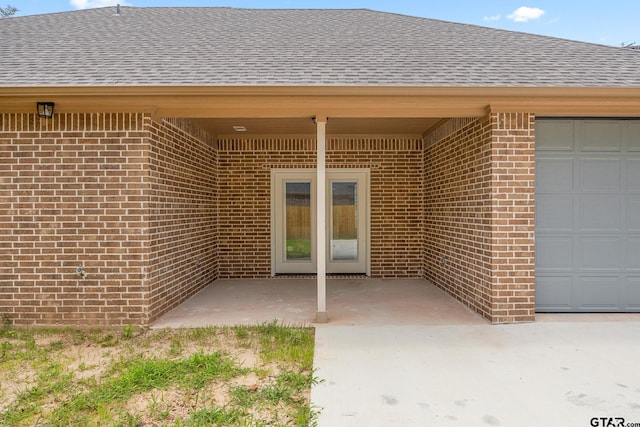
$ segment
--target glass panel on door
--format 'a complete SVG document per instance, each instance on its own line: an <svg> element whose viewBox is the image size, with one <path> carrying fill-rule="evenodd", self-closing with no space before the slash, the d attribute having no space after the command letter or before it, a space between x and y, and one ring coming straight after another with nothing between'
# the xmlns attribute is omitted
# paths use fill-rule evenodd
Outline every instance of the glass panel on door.
<svg viewBox="0 0 640 427"><path fill-rule="evenodd" d="M331 213L330 260L335 261L354 261L358 259L358 186L357 182L337 182L333 181L331 188Z"/></svg>
<svg viewBox="0 0 640 427"><path fill-rule="evenodd" d="M362 171L353 171L343 170L328 172L327 199L327 261L326 272L342 274L351 273L359 274L367 272L367 173Z"/></svg>
<svg viewBox="0 0 640 427"><path fill-rule="evenodd" d="M310 171L280 171L272 173L273 221L273 248L272 269L275 274L310 274L315 272L317 268L316 241L316 210L314 173Z"/></svg>
<svg viewBox="0 0 640 427"><path fill-rule="evenodd" d="M312 238L311 234L312 230L311 223L311 183L307 182L287 182L285 185L285 204L286 208L285 231L285 260L311 260L311 246Z"/></svg>

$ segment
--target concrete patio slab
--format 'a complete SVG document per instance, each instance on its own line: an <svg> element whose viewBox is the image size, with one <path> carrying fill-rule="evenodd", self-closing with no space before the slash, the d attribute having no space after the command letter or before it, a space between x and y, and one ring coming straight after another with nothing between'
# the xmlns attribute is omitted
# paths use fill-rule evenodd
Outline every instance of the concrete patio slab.
<svg viewBox="0 0 640 427"><path fill-rule="evenodd" d="M225 280L217 281L156 321L152 327L193 327L211 325L257 324L277 320L285 324L308 325L314 323L317 307L315 279L279 279ZM418 279L328 279L327 284L327 306L330 325L335 325L476 324L486 324L485 320L429 282Z"/></svg>
<svg viewBox="0 0 640 427"><path fill-rule="evenodd" d="M447 325L317 326L315 362L316 375L325 381L312 388L312 404L320 411L319 427L367 426L590 426L593 417L622 417L629 423L640 423L640 317L623 321L580 321L579 315L574 315L574 321L549 319L538 323L494 326L487 324Z"/></svg>

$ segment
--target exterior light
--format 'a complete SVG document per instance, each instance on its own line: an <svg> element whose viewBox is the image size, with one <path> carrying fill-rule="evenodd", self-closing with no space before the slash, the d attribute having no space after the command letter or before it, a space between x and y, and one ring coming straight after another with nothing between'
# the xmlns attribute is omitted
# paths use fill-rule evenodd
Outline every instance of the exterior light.
<svg viewBox="0 0 640 427"><path fill-rule="evenodd" d="M39 117L41 118L45 118L49 119L53 117L54 107L54 102L37 102L37 112Z"/></svg>

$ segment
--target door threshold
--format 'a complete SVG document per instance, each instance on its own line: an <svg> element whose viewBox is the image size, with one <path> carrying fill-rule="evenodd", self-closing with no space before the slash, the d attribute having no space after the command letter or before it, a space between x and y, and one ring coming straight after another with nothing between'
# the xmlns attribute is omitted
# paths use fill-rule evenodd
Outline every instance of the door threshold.
<svg viewBox="0 0 640 427"><path fill-rule="evenodd" d="M365 273L332 273L326 275L327 278L332 279L367 279L371 277ZM295 279L313 279L317 278L317 274L313 273L307 274L294 274L280 273L273 276L271 278L282 279L288 279L286 278Z"/></svg>

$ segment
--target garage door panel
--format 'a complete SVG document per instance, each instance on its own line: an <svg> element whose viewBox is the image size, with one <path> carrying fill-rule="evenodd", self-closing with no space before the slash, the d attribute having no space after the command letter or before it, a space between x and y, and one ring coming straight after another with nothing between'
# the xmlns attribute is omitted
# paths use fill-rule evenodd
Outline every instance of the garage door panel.
<svg viewBox="0 0 640 427"><path fill-rule="evenodd" d="M551 194L556 193L568 193L574 191L574 173L573 160L564 158L542 158L537 160L536 169L536 187L539 192Z"/></svg>
<svg viewBox="0 0 640 427"><path fill-rule="evenodd" d="M640 122L629 122L628 133L628 147L629 151L636 151L636 152L640 151Z"/></svg>
<svg viewBox="0 0 640 427"><path fill-rule="evenodd" d="M620 189L620 178L621 160L617 159L590 158L580 161L581 177L581 190L585 192L618 192Z"/></svg>
<svg viewBox="0 0 640 427"><path fill-rule="evenodd" d="M536 216L536 226L538 231L550 231L561 232L572 231L574 222L573 215L573 203L572 198L564 195L540 195L537 197Z"/></svg>
<svg viewBox="0 0 640 427"><path fill-rule="evenodd" d="M619 198L608 196L583 196L580 202L580 220L579 230L585 232L616 232L620 231L620 203Z"/></svg>
<svg viewBox="0 0 640 427"><path fill-rule="evenodd" d="M640 232L640 197L631 197L627 199L627 214L626 218L627 222L627 230L631 232Z"/></svg>
<svg viewBox="0 0 640 427"><path fill-rule="evenodd" d="M547 270L562 270L571 271L573 268L573 238L569 236L565 237L541 237L536 242L536 251L537 255L536 264L539 269Z"/></svg>
<svg viewBox="0 0 640 427"><path fill-rule="evenodd" d="M633 276L631 277L626 277L624 284L624 307L626 311L640 311L640 276Z"/></svg>
<svg viewBox="0 0 640 427"><path fill-rule="evenodd" d="M628 190L632 192L636 192L640 193L640 159L629 159L627 162L627 179L626 186Z"/></svg>
<svg viewBox="0 0 640 427"><path fill-rule="evenodd" d="M599 238L593 237L591 238L584 238L580 239L581 252L580 263L577 267L581 270L595 270L599 271L608 270L616 270L620 269L620 242L618 238Z"/></svg>
<svg viewBox="0 0 640 427"><path fill-rule="evenodd" d="M580 297L578 302L579 308L584 311L593 310L601 311L599 310L616 311L619 307L619 278L612 276L608 277L588 276L578 276L576 282L576 286L574 289Z"/></svg>
<svg viewBox="0 0 640 427"><path fill-rule="evenodd" d="M574 148L574 120L552 120L554 121L538 122L536 129L536 133L537 137L536 144L539 149L554 151L572 151Z"/></svg>
<svg viewBox="0 0 640 427"><path fill-rule="evenodd" d="M621 129L621 124L617 121L610 121L599 120L595 121L586 121L582 122L582 130L579 145L580 149L584 152L601 152L605 151L614 152L619 152L622 146Z"/></svg>
<svg viewBox="0 0 640 427"><path fill-rule="evenodd" d="M640 270L640 237L630 237L626 239L626 254L627 252L626 266L628 270Z"/></svg>
<svg viewBox="0 0 640 427"><path fill-rule="evenodd" d="M571 276L538 276L536 280L536 304L538 308L543 308L548 311L567 311L573 308L572 300L573 290L573 280Z"/></svg>

